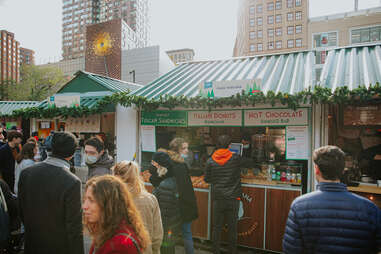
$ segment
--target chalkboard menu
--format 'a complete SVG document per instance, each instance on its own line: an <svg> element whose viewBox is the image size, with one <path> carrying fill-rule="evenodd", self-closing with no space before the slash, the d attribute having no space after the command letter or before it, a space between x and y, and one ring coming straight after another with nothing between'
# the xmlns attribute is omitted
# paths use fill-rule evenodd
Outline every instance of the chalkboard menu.
<svg viewBox="0 0 381 254"><path fill-rule="evenodd" d="M377 125L381 126L381 104L377 105L359 106L347 106L343 108L343 122L344 126L364 126Z"/></svg>

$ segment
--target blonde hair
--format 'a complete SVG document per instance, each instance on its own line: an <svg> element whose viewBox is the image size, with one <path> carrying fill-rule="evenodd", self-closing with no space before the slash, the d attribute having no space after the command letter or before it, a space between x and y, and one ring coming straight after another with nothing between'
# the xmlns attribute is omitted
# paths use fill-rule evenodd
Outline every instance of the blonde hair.
<svg viewBox="0 0 381 254"><path fill-rule="evenodd" d="M140 195L142 192L146 191L144 184L144 182L141 177L140 174L139 166L136 162L130 161L121 161L111 168L114 174L114 175L118 177L124 182L128 185L129 189L134 196Z"/></svg>
<svg viewBox="0 0 381 254"><path fill-rule="evenodd" d="M123 180L111 175L105 175L96 177L90 179L86 184L85 190L87 191L90 188L97 204L100 208L101 213L99 222L91 223L83 215L83 224L86 230L89 232L93 239L95 246L98 247L102 246L106 241L112 238L123 223L131 226L135 233L142 251L143 251L150 245L150 237L143 223L143 221L134 203L130 193L127 188L126 184L121 181Z"/></svg>

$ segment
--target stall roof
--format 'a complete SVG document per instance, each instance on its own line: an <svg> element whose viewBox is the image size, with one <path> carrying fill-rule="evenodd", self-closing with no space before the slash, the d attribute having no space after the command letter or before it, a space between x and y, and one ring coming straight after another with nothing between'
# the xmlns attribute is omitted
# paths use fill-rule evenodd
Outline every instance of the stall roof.
<svg viewBox="0 0 381 254"><path fill-rule="evenodd" d="M316 82L315 67L315 51L292 52L287 54L269 55L234 58L226 60L202 61L196 61L181 64L169 72L163 75L146 86L132 93L132 94L150 98L157 98L161 95L165 95L193 97L199 95L199 84L204 81L211 81L257 79L262 80L261 91L265 93L270 90L276 93L280 92L284 93L295 94L307 88L313 87L318 84L334 89L339 86L347 85L351 89L364 85L374 84L381 81L380 71L381 69L381 53L380 44L376 45L360 46L333 49L329 51L327 60L323 67L320 81Z"/></svg>
<svg viewBox="0 0 381 254"><path fill-rule="evenodd" d="M0 115L11 115L15 109L16 110L26 108L33 107L37 106L40 102L34 101L0 101Z"/></svg>
<svg viewBox="0 0 381 254"><path fill-rule="evenodd" d="M67 93L76 93L97 92L101 91L114 92L124 92L133 91L143 87L142 85L115 79L108 77L88 72L82 71L78 71L73 79L66 84L57 92L58 94Z"/></svg>

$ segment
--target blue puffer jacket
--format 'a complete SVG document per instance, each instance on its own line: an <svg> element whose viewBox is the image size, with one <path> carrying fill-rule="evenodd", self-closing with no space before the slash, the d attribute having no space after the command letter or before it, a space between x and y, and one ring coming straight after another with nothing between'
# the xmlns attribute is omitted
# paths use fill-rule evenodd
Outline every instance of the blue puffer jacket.
<svg viewBox="0 0 381 254"><path fill-rule="evenodd" d="M321 253L348 254L357 253L361 254L376 253L381 250L381 211L371 201L347 191L346 186L341 183L319 183L317 191L302 196L294 200L291 206L286 226L283 242L283 249L285 253L295 254L300 253Z"/></svg>

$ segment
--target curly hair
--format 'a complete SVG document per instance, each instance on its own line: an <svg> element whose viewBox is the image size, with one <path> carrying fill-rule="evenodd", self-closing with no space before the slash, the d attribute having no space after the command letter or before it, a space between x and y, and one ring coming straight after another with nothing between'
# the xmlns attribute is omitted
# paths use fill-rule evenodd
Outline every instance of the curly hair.
<svg viewBox="0 0 381 254"><path fill-rule="evenodd" d="M178 153L179 153L182 148L182 146L184 143L188 143L184 140L186 139L180 138L174 138L169 144L169 146L170 150L175 152Z"/></svg>
<svg viewBox="0 0 381 254"><path fill-rule="evenodd" d="M130 193L127 188L126 184L121 181L123 180L111 175L104 175L96 177L90 179L86 184L85 190L87 191L90 187L95 200L100 208L101 213L100 220L96 223L90 223L83 215L83 224L86 230L92 237L96 247L100 247L117 232L123 222L132 227L138 239L141 249L144 250L150 245L150 237L148 231L146 230L141 217L134 203Z"/></svg>
<svg viewBox="0 0 381 254"><path fill-rule="evenodd" d="M137 196L141 194L142 192L146 191L144 184L144 182L141 177L140 174L139 170L139 166L136 162L130 161L121 161L111 168L115 176L119 177L122 181L126 183L129 188L130 191L133 196Z"/></svg>

